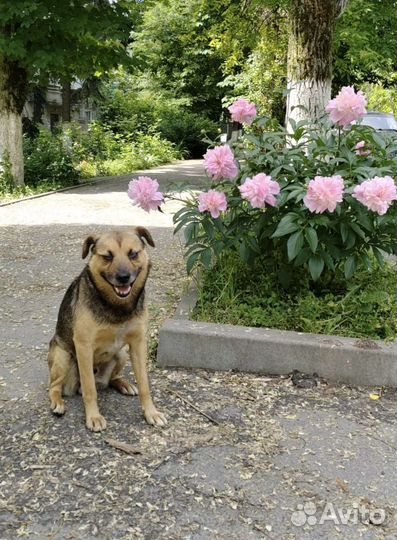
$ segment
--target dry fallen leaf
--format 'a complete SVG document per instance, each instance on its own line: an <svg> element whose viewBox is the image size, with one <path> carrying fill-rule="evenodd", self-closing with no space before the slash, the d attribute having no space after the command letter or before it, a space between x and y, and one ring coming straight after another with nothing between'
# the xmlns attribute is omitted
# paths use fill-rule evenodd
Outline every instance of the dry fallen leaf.
<svg viewBox="0 0 397 540"><path fill-rule="evenodd" d="M338 486L344 493L348 493L349 491L348 485L347 485L346 481L340 478L336 478L336 480L335 481Z"/></svg>

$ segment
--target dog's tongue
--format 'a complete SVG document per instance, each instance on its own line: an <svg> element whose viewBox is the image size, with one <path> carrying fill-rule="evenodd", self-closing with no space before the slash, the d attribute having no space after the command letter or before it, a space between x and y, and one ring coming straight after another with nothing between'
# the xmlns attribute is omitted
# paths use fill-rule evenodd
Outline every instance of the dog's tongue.
<svg viewBox="0 0 397 540"><path fill-rule="evenodd" d="M127 285L114 287L118 295L125 296L130 292L131 286L130 284Z"/></svg>

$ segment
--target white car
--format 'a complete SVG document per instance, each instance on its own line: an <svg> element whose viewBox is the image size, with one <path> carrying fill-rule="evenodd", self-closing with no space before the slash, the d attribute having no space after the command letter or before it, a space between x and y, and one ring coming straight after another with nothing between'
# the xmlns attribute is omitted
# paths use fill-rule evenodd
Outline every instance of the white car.
<svg viewBox="0 0 397 540"><path fill-rule="evenodd" d="M378 131L393 132L397 132L397 121L393 114L380 112L371 111L365 114L359 124L369 126L373 128Z"/></svg>

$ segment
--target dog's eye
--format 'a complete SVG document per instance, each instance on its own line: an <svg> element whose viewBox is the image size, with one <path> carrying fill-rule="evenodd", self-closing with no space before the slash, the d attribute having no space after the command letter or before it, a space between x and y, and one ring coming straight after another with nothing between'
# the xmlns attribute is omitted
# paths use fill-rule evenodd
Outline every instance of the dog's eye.
<svg viewBox="0 0 397 540"><path fill-rule="evenodd" d="M137 252L130 250L128 254L129 259L132 260L136 259L138 256L139 252Z"/></svg>
<svg viewBox="0 0 397 540"><path fill-rule="evenodd" d="M112 262L114 257L112 253L110 252L104 255L102 255L102 256L105 261Z"/></svg>

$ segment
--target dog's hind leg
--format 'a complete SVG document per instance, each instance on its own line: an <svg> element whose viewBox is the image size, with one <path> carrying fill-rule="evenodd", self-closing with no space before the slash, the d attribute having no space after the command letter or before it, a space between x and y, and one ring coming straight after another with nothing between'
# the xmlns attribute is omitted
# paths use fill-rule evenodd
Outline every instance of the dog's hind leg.
<svg viewBox="0 0 397 540"><path fill-rule="evenodd" d="M53 412L60 415L64 414L65 410L65 404L62 395L65 384L68 383L71 376L71 370L73 370L73 362L69 353L60 347L55 341L51 342L48 356L48 360L50 372L49 389L50 406Z"/></svg>
<svg viewBox="0 0 397 540"><path fill-rule="evenodd" d="M63 396L72 396L76 394L79 388L79 376L78 372L77 361L72 359L69 372L68 372L63 388Z"/></svg>
<svg viewBox="0 0 397 540"><path fill-rule="evenodd" d="M121 393L125 395L138 395L138 389L133 385L123 378L123 374L124 368L129 359L128 351L124 348L119 351L114 357L115 361L115 366L113 370L110 378L109 385L114 388Z"/></svg>

